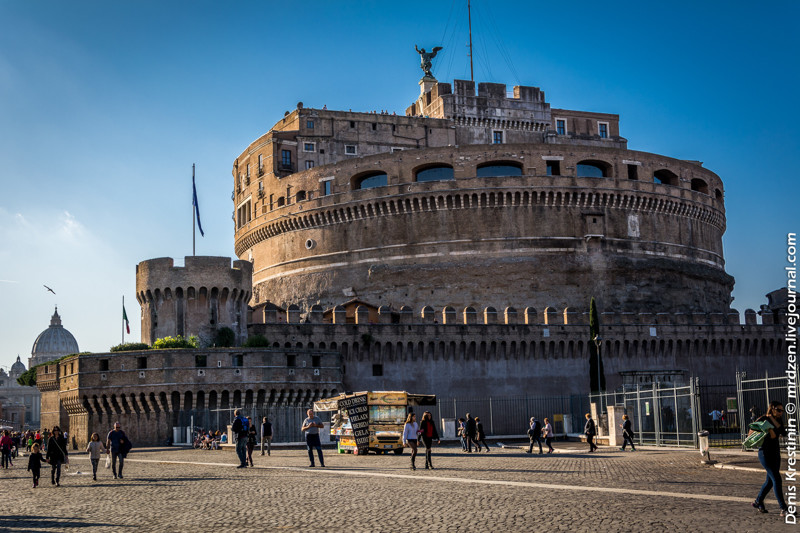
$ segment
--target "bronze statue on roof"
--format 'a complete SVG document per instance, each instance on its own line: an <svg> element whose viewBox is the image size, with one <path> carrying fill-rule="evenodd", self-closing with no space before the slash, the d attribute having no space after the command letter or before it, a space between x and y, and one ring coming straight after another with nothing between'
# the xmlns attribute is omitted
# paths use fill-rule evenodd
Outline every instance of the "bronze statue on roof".
<svg viewBox="0 0 800 533"><path fill-rule="evenodd" d="M432 60L437 54L437 52L443 48L439 46L433 48L431 52L426 52L425 48L419 49L415 44L415 50L420 54L421 62L421 67L424 73L423 80L429 80L436 81L436 78L432 75L431 70L432 64Z"/></svg>

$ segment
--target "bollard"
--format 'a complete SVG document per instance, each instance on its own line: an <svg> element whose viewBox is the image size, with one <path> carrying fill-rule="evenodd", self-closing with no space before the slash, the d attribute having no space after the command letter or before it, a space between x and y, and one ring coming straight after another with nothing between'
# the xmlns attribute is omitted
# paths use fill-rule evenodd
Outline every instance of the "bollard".
<svg viewBox="0 0 800 533"><path fill-rule="evenodd" d="M709 436L709 432L705 430L698 432L699 442L699 446L702 458L701 464L713 465L717 462L710 458Z"/></svg>

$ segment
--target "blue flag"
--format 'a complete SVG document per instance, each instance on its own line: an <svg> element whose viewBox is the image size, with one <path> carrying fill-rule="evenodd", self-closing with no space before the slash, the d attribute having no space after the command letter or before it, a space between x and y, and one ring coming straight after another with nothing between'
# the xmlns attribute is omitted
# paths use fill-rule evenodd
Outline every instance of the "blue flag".
<svg viewBox="0 0 800 533"><path fill-rule="evenodd" d="M200 219L199 210L194 175L193 176L193 205L195 209L198 229L203 237L204 235Z"/></svg>

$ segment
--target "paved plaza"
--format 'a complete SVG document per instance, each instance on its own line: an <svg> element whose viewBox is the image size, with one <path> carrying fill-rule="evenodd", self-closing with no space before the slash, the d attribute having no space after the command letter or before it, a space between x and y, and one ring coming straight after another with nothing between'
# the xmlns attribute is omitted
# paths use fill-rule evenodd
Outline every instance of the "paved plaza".
<svg viewBox="0 0 800 533"><path fill-rule="evenodd" d="M256 468L237 469L235 452L168 448L139 449L130 453L122 480L114 480L109 469L100 468L98 482L92 481L88 455L75 453L59 488L50 485L49 468L43 471L41 486L34 490L26 469L27 458L18 458L13 468L0 472L0 531L60 531L64 530L119 531L356 531L417 532L424 531L598 531L678 531L751 532L796 530L783 522L772 494L765 501L770 514L760 515L750 505L765 476L748 468L758 467L754 455L714 455L726 465L736 465L737 470L701 466L699 452L650 448L632 453L602 447L597 454L585 453L586 444L560 443L558 455L528 455L520 449L492 447L491 453L465 454L456 446L437 447L432 471L424 470L424 456L418 457L416 472L409 470L409 456L355 456L326 450L326 468L308 468L308 457L304 449L278 449L269 456L254 455Z"/></svg>

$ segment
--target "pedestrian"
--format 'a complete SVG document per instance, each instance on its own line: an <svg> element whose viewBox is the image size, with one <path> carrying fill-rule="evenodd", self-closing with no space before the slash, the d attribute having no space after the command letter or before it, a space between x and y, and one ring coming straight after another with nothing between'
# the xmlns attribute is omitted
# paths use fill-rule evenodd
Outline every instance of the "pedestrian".
<svg viewBox="0 0 800 533"><path fill-rule="evenodd" d="M310 463L309 467L315 467L313 449L316 448L318 455L321 467L325 467L319 434L319 429L325 428L322 422L314 413L313 409L307 409L307 417L303 422L301 430L305 432L306 441Z"/></svg>
<svg viewBox="0 0 800 533"><path fill-rule="evenodd" d="M416 413L410 412L407 416L406 421L404 425L402 438L403 446L411 448L411 470L416 470L415 461L417 455L419 430L416 420ZM427 460L426 462L426 470L428 467Z"/></svg>
<svg viewBox="0 0 800 533"><path fill-rule="evenodd" d="M762 513L768 512L764 505L764 500L770 489L772 488L781 510L780 516L785 517L788 511L782 489L782 477L780 471L781 459L779 437L786 434L782 419L784 411L784 407L782 402L775 400L770 403L766 414L758 418L757 422L767 421L773 426L768 431L758 452L759 461L766 471L767 477L752 506Z"/></svg>
<svg viewBox="0 0 800 533"><path fill-rule="evenodd" d="M437 440L437 445L441 445L440 437L430 411L423 412L422 420L420 424L420 435L425 446L426 450L426 468L434 469L432 462L432 446L433 440Z"/></svg>
<svg viewBox="0 0 800 533"><path fill-rule="evenodd" d="M528 433L530 444L529 448L526 453L533 453L533 448L535 443L538 444L539 450L539 454L543 454L542 443L541 445L542 426L540 422L534 416L530 418L529 425Z"/></svg>
<svg viewBox="0 0 800 533"><path fill-rule="evenodd" d="M467 446L467 452L471 454L473 444L476 434L476 424L470 413L466 413L465 430L466 434ZM480 449L477 450L480 451Z"/></svg>
<svg viewBox="0 0 800 533"><path fill-rule="evenodd" d="M462 448L462 452L467 452L466 427L466 422L464 418L458 418L458 428L457 433L460 439L461 444Z"/></svg>
<svg viewBox="0 0 800 533"><path fill-rule="evenodd" d="M589 452L591 453L595 451L598 447L594 444L594 439L596 435L596 428L595 423L591 417L591 413L586 413L585 417L586 421L584 429L584 434L586 435L587 441L590 447Z"/></svg>
<svg viewBox="0 0 800 533"><path fill-rule="evenodd" d="M485 434L482 423L479 417L475 417L476 431L475 436L475 441L477 448L477 452L481 452L481 445L482 443L488 453L490 450L487 443L485 441Z"/></svg>
<svg viewBox="0 0 800 533"><path fill-rule="evenodd" d="M715 409L708 415L712 417L712 428L713 432L717 433L719 431L722 414L720 410Z"/></svg>
<svg viewBox="0 0 800 533"><path fill-rule="evenodd" d="M60 486L61 469L61 465L65 463L68 464L68 459L67 444L66 440L61 433L59 426L54 426L50 433L51 435L48 441L46 452L46 460L51 466L51 484Z"/></svg>
<svg viewBox="0 0 800 533"><path fill-rule="evenodd" d="M0 464L4 469L8 469L10 464L11 450L13 443L8 430L4 430L0 439L0 452L2 455L2 460Z"/></svg>
<svg viewBox="0 0 800 533"><path fill-rule="evenodd" d="M623 441L623 445L620 449L623 451L625 451L627 444L630 443L631 451L636 451L633 440L634 434L632 428L632 424L627 414L622 415L623 422L620 426L622 429Z"/></svg>
<svg viewBox="0 0 800 533"><path fill-rule="evenodd" d="M97 481L96 474L101 455L101 453L108 454L109 452L108 448L100 440L100 435L96 432L92 434L91 439L87 446L86 452L89 453L93 471L93 480Z"/></svg>
<svg viewBox="0 0 800 533"><path fill-rule="evenodd" d="M267 455L271 455L271 444L273 433L272 424L268 417L264 416L263 419L261 429L261 455L264 456L264 449L266 443Z"/></svg>
<svg viewBox="0 0 800 533"><path fill-rule="evenodd" d="M33 477L33 488L37 488L39 482L41 469L41 465L44 459L41 453L41 449L40 444L34 443L31 448L31 453L29 456L29 460L27 470L31 472Z"/></svg>
<svg viewBox="0 0 800 533"><path fill-rule="evenodd" d="M252 468L254 466L252 456L253 451L257 443L257 435L256 428L251 425L248 432L247 443L246 447L247 453L247 461Z"/></svg>
<svg viewBox="0 0 800 533"><path fill-rule="evenodd" d="M554 450L551 443L554 436L552 425L550 423L549 418L545 417L544 420L544 427L542 431L543 436L545 439L545 443L548 447L548 454L553 452Z"/></svg>
<svg viewBox="0 0 800 533"><path fill-rule="evenodd" d="M241 409L236 409L234 412L235 418L232 424L232 432L237 439L236 444L236 452L240 462L239 466L236 468L247 468L247 440L249 431L248 420L241 416Z"/></svg>
<svg viewBox="0 0 800 533"><path fill-rule="evenodd" d="M121 430L121 425L118 421L114 423L114 428L108 433L105 445L106 449L110 451L112 459L112 472L115 478L123 479L123 475L124 459L127 454L128 444L128 438L124 431ZM117 461L119 461L119 467L117 470Z"/></svg>

